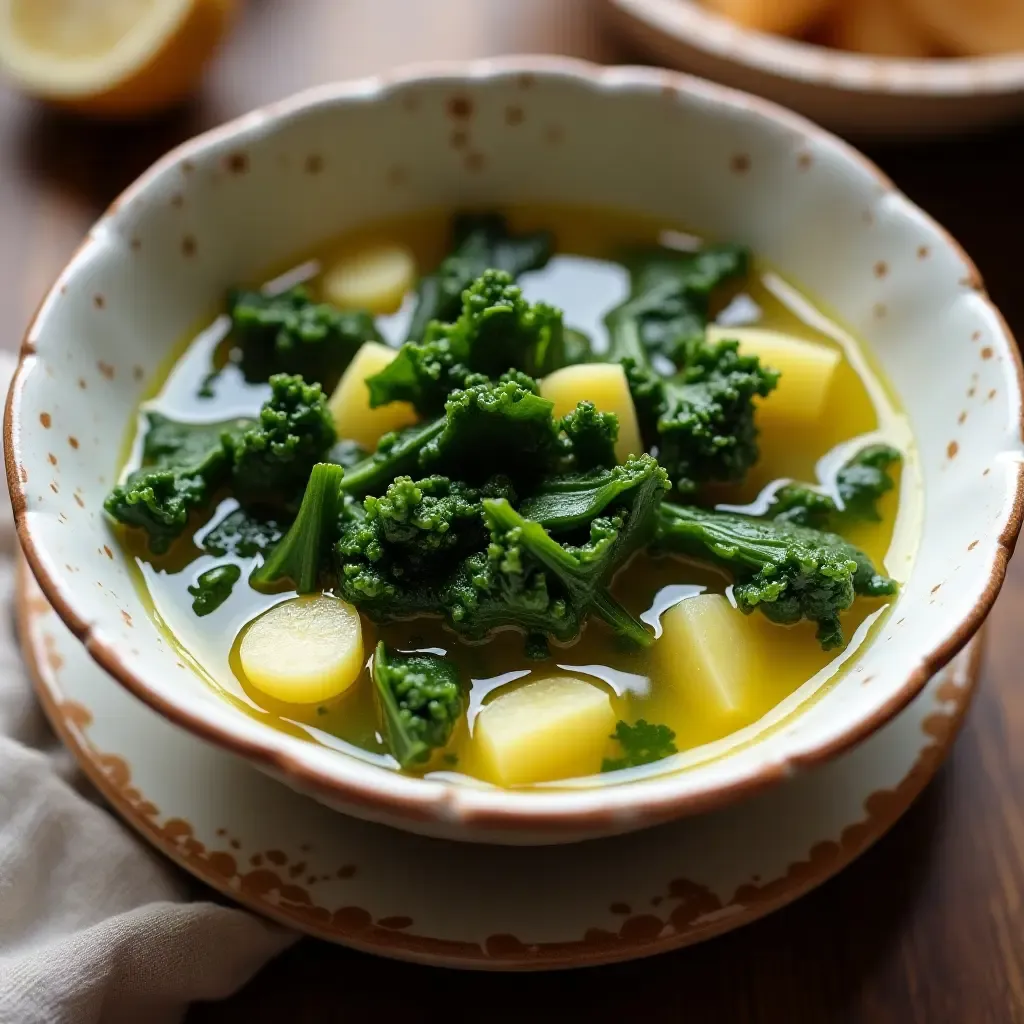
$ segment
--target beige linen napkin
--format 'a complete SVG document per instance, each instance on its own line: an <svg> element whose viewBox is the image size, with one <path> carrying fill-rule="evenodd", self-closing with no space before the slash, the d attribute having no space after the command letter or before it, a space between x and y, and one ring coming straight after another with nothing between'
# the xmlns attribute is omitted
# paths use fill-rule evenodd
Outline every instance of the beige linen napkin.
<svg viewBox="0 0 1024 1024"><path fill-rule="evenodd" d="M295 941L296 935L246 912L202 899L188 877L156 854L99 803L51 733L36 702L18 652L11 607L16 543L4 484L0 489L0 816L0 1024L166 1024L181 1020L190 1001L220 999L237 990L269 959ZM6 394L14 360L0 352L0 394Z"/></svg>

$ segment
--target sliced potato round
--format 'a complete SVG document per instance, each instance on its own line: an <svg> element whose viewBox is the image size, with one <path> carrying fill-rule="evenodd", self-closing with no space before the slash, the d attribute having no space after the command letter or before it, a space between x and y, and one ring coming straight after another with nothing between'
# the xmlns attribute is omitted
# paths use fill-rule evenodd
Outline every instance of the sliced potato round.
<svg viewBox="0 0 1024 1024"><path fill-rule="evenodd" d="M616 458L622 463L628 455L638 455L644 452L637 417L624 370L618 363L593 363L567 366L552 373L540 381L540 395L554 404L553 414L558 418L574 410L580 401L592 401L599 411L614 413L618 419L619 431L615 449Z"/></svg>
<svg viewBox="0 0 1024 1024"><path fill-rule="evenodd" d="M705 5L746 27L772 33L789 34L798 33L809 27L811 23L824 14L835 4L836 0L705 0Z"/></svg>
<svg viewBox="0 0 1024 1024"><path fill-rule="evenodd" d="M250 685L276 700L298 704L320 703L337 696L353 684L360 674L364 663L361 623L356 609L340 599L326 595L307 595L285 601L275 606L255 620L244 634L239 651L242 669Z"/></svg>
<svg viewBox="0 0 1024 1024"><path fill-rule="evenodd" d="M905 7L938 42L957 53L968 55L983 55L1024 50L1024 4L1019 0L901 0Z"/></svg>
<svg viewBox="0 0 1024 1024"><path fill-rule="evenodd" d="M329 301L343 308L365 309L378 314L394 313L400 306L405 295L415 284L416 266L412 253L402 245L382 244L358 252L341 260L326 271L323 280L324 294Z"/></svg>

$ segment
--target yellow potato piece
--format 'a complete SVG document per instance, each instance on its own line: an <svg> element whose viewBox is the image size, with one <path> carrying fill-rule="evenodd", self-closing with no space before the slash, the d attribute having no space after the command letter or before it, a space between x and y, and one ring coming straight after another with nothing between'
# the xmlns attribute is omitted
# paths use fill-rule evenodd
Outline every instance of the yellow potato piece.
<svg viewBox="0 0 1024 1024"><path fill-rule="evenodd" d="M366 309L375 314L391 314L400 307L405 295L416 282L416 267L414 257L407 248L397 245L377 245L344 258L325 272L323 286L325 297L331 302L343 308Z"/></svg>
<svg viewBox="0 0 1024 1024"><path fill-rule="evenodd" d="M609 695L596 685L576 677L561 676L538 680L500 696L482 709L475 722L473 742L483 776L502 785L519 785L592 774L598 771L617 721Z"/></svg>
<svg viewBox="0 0 1024 1024"><path fill-rule="evenodd" d="M826 407L834 376L842 361L840 350L766 329L745 327L733 328L711 325L707 331L708 340L713 342L722 339L739 340L741 352L758 356L763 364L779 371L781 375L776 389L766 399L759 401L758 422L763 425L778 421L799 426L811 426L820 419Z"/></svg>
<svg viewBox="0 0 1024 1024"><path fill-rule="evenodd" d="M901 0L907 10L938 42L956 53L970 55L1005 53L1024 50L1024 4L1019 0Z"/></svg>
<svg viewBox="0 0 1024 1024"><path fill-rule="evenodd" d="M796 34L809 27L811 23L824 14L834 5L835 0L705 0L706 6L746 27L762 31L783 34Z"/></svg>
<svg viewBox="0 0 1024 1024"><path fill-rule="evenodd" d="M723 595L706 594L682 601L664 614L661 621L663 633L655 643L654 653L665 679L678 691L687 717L698 718L707 725L701 730L716 738L752 723L776 703L777 696L769 681L771 672L761 631L762 624L733 607Z"/></svg>
<svg viewBox="0 0 1024 1024"><path fill-rule="evenodd" d="M835 9L823 33L824 39L828 44L844 50L896 57L923 58L932 55L934 47L927 33L915 19L910 16L898 0L847 0Z"/></svg>
<svg viewBox="0 0 1024 1024"><path fill-rule="evenodd" d="M378 342L367 341L359 349L344 373L328 402L339 438L352 440L369 450L373 450L382 434L414 424L418 417L410 403L395 402L372 409L369 403L369 391L365 383L367 378L381 371L395 358L398 351Z"/></svg>
<svg viewBox="0 0 1024 1024"><path fill-rule="evenodd" d="M554 415L559 418L574 410L580 401L589 400L601 411L614 413L618 417L619 433L614 450L620 463L629 455L638 455L644 452L635 409L624 370L619 364L597 363L568 366L555 371L540 381L540 395L554 403Z"/></svg>
<svg viewBox="0 0 1024 1024"><path fill-rule="evenodd" d="M90 114L111 117L148 115L180 102L199 86L204 68L238 13L240 0L0 0L0 66L19 87L50 102Z"/></svg>
<svg viewBox="0 0 1024 1024"><path fill-rule="evenodd" d="M319 703L338 696L352 685L361 673L364 663L361 622L356 608L341 600L327 595L307 595L285 601L275 606L255 620L244 634L239 651L241 666L247 680L252 686L276 700L298 704Z"/></svg>

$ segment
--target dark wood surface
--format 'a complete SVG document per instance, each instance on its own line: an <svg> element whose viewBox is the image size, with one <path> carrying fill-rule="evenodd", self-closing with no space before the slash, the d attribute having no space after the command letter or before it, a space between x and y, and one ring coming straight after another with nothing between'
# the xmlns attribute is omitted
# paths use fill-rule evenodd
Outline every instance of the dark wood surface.
<svg viewBox="0 0 1024 1024"><path fill-rule="evenodd" d="M549 1020L908 1024L1024 1023L1024 701L1019 668L1024 640L1018 621L1024 608L1024 559L1014 563L992 618L981 690L950 760L910 813L869 853L823 888L766 920L702 946L642 962L564 975L472 975L400 965L305 940L284 955L228 1004L195 1008L191 1022L365 1020ZM93 219L134 176L171 145L204 128L310 84L369 73L409 61L551 51L609 62L637 62L602 30L597 4L588 0L250 0L243 19L212 68L197 102L154 123L133 127L89 125L45 110L0 88L0 346L16 348L31 312ZM1012 328L1024 335L1024 277L1020 271L1024 217L1024 127L969 139L869 149L870 154L910 196L947 226L973 256Z"/></svg>

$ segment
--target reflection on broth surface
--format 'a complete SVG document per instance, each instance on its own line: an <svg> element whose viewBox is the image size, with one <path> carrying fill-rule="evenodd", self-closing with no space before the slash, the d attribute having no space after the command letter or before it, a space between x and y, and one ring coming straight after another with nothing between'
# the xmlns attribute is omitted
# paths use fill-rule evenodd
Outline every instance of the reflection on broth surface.
<svg viewBox="0 0 1024 1024"><path fill-rule="evenodd" d="M395 660L416 653L453 661L464 693L449 740L408 769L453 780L526 784L594 785L671 770L719 752L714 741L745 742L827 688L869 641L887 604L863 595L839 616L846 645L822 649L813 620L782 626L759 612L742 615L734 604L775 600L737 588L727 559L692 557L691 540L647 546L628 557L614 575L609 596L656 639L646 647L630 643L608 626L604 611L589 614L578 638L565 642L551 636L545 659L518 629L498 629L483 639L466 640L435 615L377 624L362 610L362 672L337 696L310 704L276 701L246 678L239 649L250 623L295 595L295 590L249 586L248 577L265 556L250 549L211 553L206 535L240 505L230 487L220 489L165 553L153 555L141 530L122 530L157 618L193 666L230 701L274 726L387 767L399 767L372 676L372 654L381 640ZM902 452L902 463L882 467L897 483L859 518L848 512L812 522L840 533L897 582L908 576L918 529L919 489L914 448L902 416L865 351L794 288L755 260L749 272L714 289L710 294L708 339L730 338L783 373L774 393L755 398L761 455L740 483L703 483L694 495L670 493L666 499L739 513L742 522L778 511L787 482L804 481L836 497L837 472L869 443L886 442ZM560 307L566 327L589 337L596 361L609 351L606 315L636 293L623 255L640 247L698 245L698 240L644 220L596 211L536 208L507 211L513 233L550 230L555 242L552 259L517 278L525 299ZM449 216L438 212L356 232L316 252L299 254L264 291L281 292L302 279L316 299L354 297L373 312L382 341L393 348L405 340L417 311L407 288L411 267L420 275L434 270L449 250ZM231 318L215 312L182 346L173 367L144 409L178 421L211 423L256 416L272 390L231 357ZM362 440L418 419L410 404L367 410L362 379L389 363L391 352L365 349L353 364L368 368L341 380L357 399L335 402L340 434ZM200 575L225 563L239 566L240 580L208 615L192 611ZM605 391L592 374L580 393L570 373L568 410L583 398L619 415L620 439L634 403ZM640 721L666 728L613 739L617 721L634 727ZM539 388L561 414L564 397L553 379ZM140 466L142 430L134 432L126 472ZM517 710L506 695L544 681ZM651 359L659 373L676 372L663 347ZM639 427L646 441L653 427L639 405ZM336 386L340 368L324 386L328 394ZM500 697L506 712L486 711ZM283 513L275 541L289 524ZM650 446L659 462L669 455Z"/></svg>

